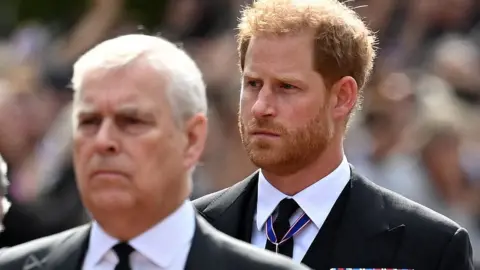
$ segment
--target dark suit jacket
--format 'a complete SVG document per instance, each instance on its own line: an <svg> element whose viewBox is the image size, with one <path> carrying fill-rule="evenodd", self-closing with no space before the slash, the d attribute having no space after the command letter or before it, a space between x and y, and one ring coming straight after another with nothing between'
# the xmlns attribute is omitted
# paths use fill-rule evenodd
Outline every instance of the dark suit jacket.
<svg viewBox="0 0 480 270"><path fill-rule="evenodd" d="M312 268L320 270L343 267L380 268L411 268L425 270L435 269L448 270L468 270L473 269L471 244L467 232L453 221L429 209L376 185L359 175L352 168L352 175L349 183L343 191L303 259L301 262ZM255 173L244 180L231 187L195 200L194 204L202 215L216 228L236 238L250 243L253 219L256 208L258 173Z"/></svg>
<svg viewBox="0 0 480 270"><path fill-rule="evenodd" d="M214 229L199 216L192 244L187 260L185 269L192 270L239 269L266 270L281 269L306 270L306 267L296 264L286 257L262 250L236 240ZM90 225L85 225L61 233L36 240L17 246L0 250L0 270L23 270L37 269L60 270L72 270L81 269L88 244Z"/></svg>
<svg viewBox="0 0 480 270"><path fill-rule="evenodd" d="M65 161L65 165L62 169L56 183L48 193L40 199L30 204L24 204L11 200L12 204L3 221L5 230L0 233L0 248L12 246L20 244L43 237L55 234L87 223L85 211L78 192L75 180L74 169L72 165L69 161Z"/></svg>

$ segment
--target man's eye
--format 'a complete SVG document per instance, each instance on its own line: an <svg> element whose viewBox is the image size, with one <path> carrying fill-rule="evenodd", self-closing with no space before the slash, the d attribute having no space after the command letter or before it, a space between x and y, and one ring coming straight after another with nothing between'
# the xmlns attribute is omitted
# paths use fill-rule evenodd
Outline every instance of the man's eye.
<svg viewBox="0 0 480 270"><path fill-rule="evenodd" d="M120 129L121 130L129 134L141 134L147 131L153 127L154 123L149 121L145 121L144 119L133 117L122 117L117 120L117 125Z"/></svg>
<svg viewBox="0 0 480 270"><path fill-rule="evenodd" d="M85 126L96 125L100 124L101 120L97 118L86 118L88 119L83 119L79 121L80 126Z"/></svg>
<svg viewBox="0 0 480 270"><path fill-rule="evenodd" d="M123 124L132 125L138 124L142 124L144 122L142 121L141 120L137 118L133 118L127 117L128 118L123 118L122 120Z"/></svg>
<svg viewBox="0 0 480 270"><path fill-rule="evenodd" d="M297 87L291 84L286 83L282 83L281 86L282 88L287 89L296 89Z"/></svg>
<svg viewBox="0 0 480 270"><path fill-rule="evenodd" d="M247 84L248 86L253 88L257 88L261 86L261 83L257 80L250 80L246 82L248 83Z"/></svg>

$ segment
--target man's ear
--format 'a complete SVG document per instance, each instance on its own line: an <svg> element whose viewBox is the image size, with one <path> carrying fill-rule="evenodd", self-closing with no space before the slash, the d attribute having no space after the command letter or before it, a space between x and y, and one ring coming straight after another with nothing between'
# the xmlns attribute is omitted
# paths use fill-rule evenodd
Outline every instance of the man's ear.
<svg viewBox="0 0 480 270"><path fill-rule="evenodd" d="M206 142L208 131L208 122L207 118L203 113L199 113L190 118L184 125L184 130L186 134L187 142L184 155L185 168L191 168L195 166L198 162L204 150Z"/></svg>
<svg viewBox="0 0 480 270"><path fill-rule="evenodd" d="M343 119L347 119L350 114L355 107L358 97L358 86L355 80L350 76L345 76L336 82L332 87L330 92L331 106L331 110L333 118L338 120Z"/></svg>

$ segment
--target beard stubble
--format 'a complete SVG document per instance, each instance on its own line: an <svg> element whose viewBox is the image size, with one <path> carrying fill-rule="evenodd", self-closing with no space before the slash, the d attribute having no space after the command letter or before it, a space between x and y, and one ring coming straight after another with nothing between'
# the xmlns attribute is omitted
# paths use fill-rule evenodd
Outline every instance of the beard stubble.
<svg viewBox="0 0 480 270"><path fill-rule="evenodd" d="M323 106L318 113L308 122L304 125L293 130L288 130L279 123L275 123L273 119L265 118L261 119L255 118L247 123L243 122L239 111L238 122L242 142L252 163L256 166L264 170L280 175L291 174L312 163L324 152L333 137L333 123L330 122L327 115L327 108ZM256 129L268 130L281 136L278 138L267 139L263 138L254 138L248 131Z"/></svg>

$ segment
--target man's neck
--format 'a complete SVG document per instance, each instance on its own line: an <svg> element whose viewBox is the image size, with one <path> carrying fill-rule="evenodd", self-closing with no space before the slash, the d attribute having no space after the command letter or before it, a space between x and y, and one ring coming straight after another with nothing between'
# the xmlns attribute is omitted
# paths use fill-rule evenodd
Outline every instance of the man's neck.
<svg viewBox="0 0 480 270"><path fill-rule="evenodd" d="M95 216L95 220L99 223L103 230L113 237L121 241L128 241L144 233L176 211L183 203L186 200L184 199L170 203L164 203L162 209L147 209L147 208L118 211L107 213L105 212Z"/></svg>
<svg viewBox="0 0 480 270"><path fill-rule="evenodd" d="M263 174L270 184L283 193L292 196L305 189L333 172L341 163L343 159L343 148L338 149L328 149L313 162L291 174L285 175L279 175L274 172L267 171L262 169Z"/></svg>

